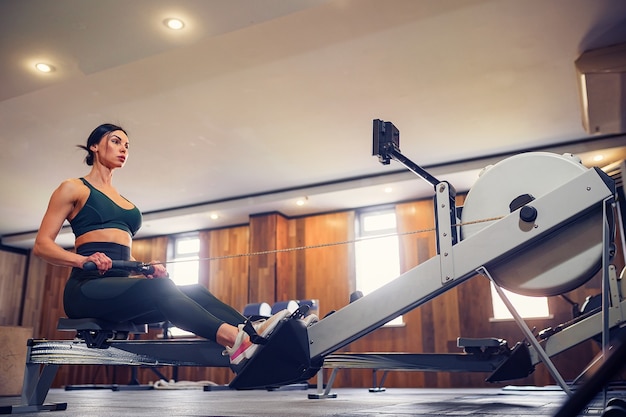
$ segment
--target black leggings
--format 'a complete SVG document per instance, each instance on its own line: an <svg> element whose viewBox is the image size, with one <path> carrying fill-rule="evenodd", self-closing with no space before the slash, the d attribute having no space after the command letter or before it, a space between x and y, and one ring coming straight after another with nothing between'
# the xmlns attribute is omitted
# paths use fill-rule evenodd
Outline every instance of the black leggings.
<svg viewBox="0 0 626 417"><path fill-rule="evenodd" d="M64 292L64 309L69 318L96 318L115 322L130 321L141 324L168 321L177 327L215 342L217 330L224 322L235 326L244 322L245 318L233 308L219 300L203 286L198 284L178 287L169 278L130 278L128 272L112 269L102 276L97 272L88 272L78 268L73 268ZM106 253L112 260L128 260L130 256L129 247L107 243L89 243L78 247L77 252L86 256L98 252Z"/></svg>

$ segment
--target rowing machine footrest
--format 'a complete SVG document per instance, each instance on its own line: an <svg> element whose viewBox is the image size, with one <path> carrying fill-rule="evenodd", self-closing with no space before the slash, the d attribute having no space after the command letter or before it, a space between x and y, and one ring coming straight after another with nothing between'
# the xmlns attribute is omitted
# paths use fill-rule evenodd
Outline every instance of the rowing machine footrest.
<svg viewBox="0 0 626 417"><path fill-rule="evenodd" d="M526 343L518 342L512 349L509 357L497 367L495 371L486 379L486 382L493 383L516 379L524 378L528 376L533 372L535 368L531 361L529 348Z"/></svg>
<svg viewBox="0 0 626 417"><path fill-rule="evenodd" d="M494 338L471 338L459 337L457 340L457 347L463 348L465 353L472 354L486 355L499 354L509 350L506 340Z"/></svg>
<svg viewBox="0 0 626 417"><path fill-rule="evenodd" d="M258 347L256 353L243 366L229 385L233 389L242 389L268 388L304 382L316 375L323 364L323 360L312 362L310 358L308 332L304 321L296 318L289 318L281 321L266 342Z"/></svg>
<svg viewBox="0 0 626 417"><path fill-rule="evenodd" d="M57 326L57 330L64 331L77 331L77 337L85 341L86 345L91 348L108 348L107 340L127 340L129 334L140 334L149 332L147 324L137 324L129 322L123 322L119 323L93 318L84 318L78 319L60 318Z"/></svg>

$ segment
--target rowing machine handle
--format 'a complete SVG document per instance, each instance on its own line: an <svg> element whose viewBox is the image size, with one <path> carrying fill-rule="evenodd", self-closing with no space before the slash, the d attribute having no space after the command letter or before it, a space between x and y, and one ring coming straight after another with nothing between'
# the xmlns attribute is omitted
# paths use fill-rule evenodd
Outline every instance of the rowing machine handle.
<svg viewBox="0 0 626 417"><path fill-rule="evenodd" d="M119 269L143 274L144 275L150 275L154 274L154 266L140 262L136 261L130 261L112 260L112 269ZM96 265L92 262L86 262L83 266L84 271L96 271L97 269Z"/></svg>

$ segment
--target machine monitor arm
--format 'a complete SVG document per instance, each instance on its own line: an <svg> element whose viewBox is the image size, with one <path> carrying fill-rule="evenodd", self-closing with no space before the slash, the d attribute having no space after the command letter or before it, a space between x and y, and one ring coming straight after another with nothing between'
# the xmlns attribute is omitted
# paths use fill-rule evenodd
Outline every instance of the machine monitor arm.
<svg viewBox="0 0 626 417"><path fill-rule="evenodd" d="M399 130L390 122L386 122L377 118L373 122L373 155L378 157L379 161L384 165L388 165L391 159L398 161L410 170L428 182L435 187L442 182L413 162L408 158L401 154L399 147Z"/></svg>
<svg viewBox="0 0 626 417"><path fill-rule="evenodd" d="M435 190L435 225L437 229L437 252L441 253L444 248L448 249L458 242L459 234L457 225L458 223L455 200L456 196L456 189L446 181L441 181L400 153L399 145L399 131L392 123L377 119L373 119L373 155L378 157L379 161L386 166L392 158L432 185Z"/></svg>

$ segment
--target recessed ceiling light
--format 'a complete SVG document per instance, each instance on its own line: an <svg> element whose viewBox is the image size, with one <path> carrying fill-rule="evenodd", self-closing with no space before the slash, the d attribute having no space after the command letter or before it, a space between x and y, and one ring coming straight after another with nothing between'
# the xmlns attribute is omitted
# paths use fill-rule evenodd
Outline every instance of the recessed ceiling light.
<svg viewBox="0 0 626 417"><path fill-rule="evenodd" d="M602 154L598 154L593 157L593 160L596 162L598 162L604 159L604 156Z"/></svg>
<svg viewBox="0 0 626 417"><path fill-rule="evenodd" d="M211 213L213 214L210 214L210 218L213 220L217 220L219 217L219 215L215 213Z"/></svg>
<svg viewBox="0 0 626 417"><path fill-rule="evenodd" d="M305 205L307 200L308 200L308 197L303 197L305 198L301 198L296 201L296 205L301 206Z"/></svg>
<svg viewBox="0 0 626 417"><path fill-rule="evenodd" d="M393 188L389 186L385 188L384 191L386 193L391 193L393 190Z"/></svg>
<svg viewBox="0 0 626 417"><path fill-rule="evenodd" d="M56 69L53 66L45 63L37 63L35 66L36 69L41 72L48 73L52 72Z"/></svg>
<svg viewBox="0 0 626 417"><path fill-rule="evenodd" d="M185 27L184 26L184 22L182 20L175 18L169 18L164 21L165 25L169 28L173 30L180 30Z"/></svg>

